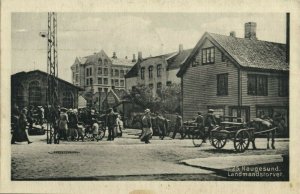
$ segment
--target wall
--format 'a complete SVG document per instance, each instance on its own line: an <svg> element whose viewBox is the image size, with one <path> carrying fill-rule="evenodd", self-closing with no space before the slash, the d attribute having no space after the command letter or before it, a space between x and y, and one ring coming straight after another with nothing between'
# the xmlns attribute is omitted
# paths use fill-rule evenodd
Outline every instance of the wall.
<svg viewBox="0 0 300 194"><path fill-rule="evenodd" d="M176 76L177 73L179 69L172 69L174 70L170 70L166 72L167 77L167 81L172 81L170 82L175 83L180 84L181 83L181 79Z"/></svg>
<svg viewBox="0 0 300 194"><path fill-rule="evenodd" d="M192 67L191 63L187 70L183 76L183 117L184 120L188 120L193 119L196 115L198 111L206 114L209 106L216 106L225 107L225 114L229 114L228 106L233 105L237 105L238 99L238 83L237 79L238 71L236 67L230 62L222 62L222 58L221 51L215 48L215 63L211 64L201 65L201 55L202 51L200 50L196 56L196 60L200 62L198 66ZM217 96L217 75L222 73L228 73L228 96ZM205 40L202 48L212 47L213 45L209 40Z"/></svg>

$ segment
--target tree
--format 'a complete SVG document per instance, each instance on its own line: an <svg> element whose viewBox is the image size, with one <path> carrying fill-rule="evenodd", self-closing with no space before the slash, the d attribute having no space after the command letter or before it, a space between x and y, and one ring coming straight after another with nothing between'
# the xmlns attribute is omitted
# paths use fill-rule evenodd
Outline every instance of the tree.
<svg viewBox="0 0 300 194"><path fill-rule="evenodd" d="M180 84L172 84L172 85L164 87L161 89L157 90L156 94L154 95L152 89L148 87L143 85L139 85L133 88L130 92L130 97L135 103L140 105L144 108L150 108L152 112L166 112L171 113L180 112L181 93L181 89Z"/></svg>

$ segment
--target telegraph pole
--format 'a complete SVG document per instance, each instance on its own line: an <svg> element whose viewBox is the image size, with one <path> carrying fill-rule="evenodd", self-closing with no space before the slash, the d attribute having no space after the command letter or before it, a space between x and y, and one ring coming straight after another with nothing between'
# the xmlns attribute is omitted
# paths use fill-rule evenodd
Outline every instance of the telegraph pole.
<svg viewBox="0 0 300 194"><path fill-rule="evenodd" d="M57 16L55 12L48 12L48 22L47 45L47 74L48 72L47 81L48 85L47 90L47 105L50 105L50 109L48 112L51 114L48 114L47 135L47 144L52 144L52 142L56 144L60 143L57 137L57 132L55 128L54 128L56 120L59 115L55 114L58 111L56 110L58 103L58 79L57 81L58 73L58 65L57 42Z"/></svg>

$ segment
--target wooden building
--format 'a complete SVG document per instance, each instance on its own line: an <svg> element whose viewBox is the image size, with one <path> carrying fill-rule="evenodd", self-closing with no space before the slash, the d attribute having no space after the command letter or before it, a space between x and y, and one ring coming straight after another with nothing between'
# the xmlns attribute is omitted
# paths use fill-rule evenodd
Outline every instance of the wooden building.
<svg viewBox="0 0 300 194"><path fill-rule="evenodd" d="M43 106L47 105L46 99L47 85L47 78L48 74L39 70L36 70L28 72L20 72L15 74L11 76L11 101L12 105L16 104L20 107L26 107L31 105L36 106ZM78 92L83 89L72 84L64 80L58 78L58 88L59 106L67 108L78 108Z"/></svg>
<svg viewBox="0 0 300 194"><path fill-rule="evenodd" d="M246 122L255 117L260 117L264 115L276 119L281 125L281 132L288 133L289 98L289 64L287 60L286 53L287 49L285 44L257 40L256 33L256 23L250 22L245 24L245 38L237 38L232 31L229 36L222 35L206 32L198 42L190 54L183 63L177 75L181 79L183 100L182 104L183 120L192 119L199 111L205 114L210 108L215 109L215 114L237 116L242 116Z"/></svg>

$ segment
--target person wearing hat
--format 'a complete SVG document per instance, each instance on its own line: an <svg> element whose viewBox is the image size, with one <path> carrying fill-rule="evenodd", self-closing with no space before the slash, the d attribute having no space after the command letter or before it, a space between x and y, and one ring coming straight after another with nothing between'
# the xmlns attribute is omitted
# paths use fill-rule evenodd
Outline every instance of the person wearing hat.
<svg viewBox="0 0 300 194"><path fill-rule="evenodd" d="M61 111L60 116L58 127L59 127L60 135L62 135L64 138L64 140L68 140L68 121L69 123L67 112L68 110L65 108L61 108L60 111Z"/></svg>
<svg viewBox="0 0 300 194"><path fill-rule="evenodd" d="M112 108L109 108L108 113L106 116L106 125L108 129L109 134L108 137L107 141L114 141L115 134L114 127L116 127L116 121L117 117Z"/></svg>
<svg viewBox="0 0 300 194"><path fill-rule="evenodd" d="M204 119L201 112L198 112L198 114L195 120L196 125L197 123L197 128L200 129L202 129L204 126Z"/></svg>
<svg viewBox="0 0 300 194"><path fill-rule="evenodd" d="M174 140L176 135L177 132L182 130L182 117L178 114L180 113L176 113L176 121L173 134L172 137Z"/></svg>
<svg viewBox="0 0 300 194"><path fill-rule="evenodd" d="M150 142L149 140L153 133L152 126L151 118L150 113L150 109L146 109L145 112L145 113L142 119L142 123L143 133L141 137L141 141L143 141L147 144L151 143Z"/></svg>
<svg viewBox="0 0 300 194"><path fill-rule="evenodd" d="M215 117L213 113L214 113L214 110L213 109L209 109L208 112L208 113L205 120L204 125L205 123L205 127L209 127L208 128L209 133L217 124Z"/></svg>

